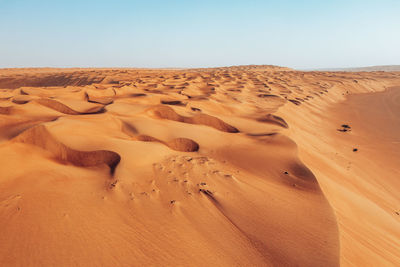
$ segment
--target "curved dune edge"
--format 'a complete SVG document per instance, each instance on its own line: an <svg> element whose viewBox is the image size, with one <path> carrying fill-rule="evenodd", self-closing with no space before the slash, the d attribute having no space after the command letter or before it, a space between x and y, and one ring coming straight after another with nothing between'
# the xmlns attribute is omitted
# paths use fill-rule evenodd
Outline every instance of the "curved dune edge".
<svg viewBox="0 0 400 267"><path fill-rule="evenodd" d="M192 124L205 125L216 129L220 131L231 133L236 133L240 131L238 129L228 124L216 117L210 115L204 114L197 114L192 117L188 117L182 116L175 112L175 110L170 107L162 105L158 105L149 109L149 111L153 113L156 117L169 120Z"/></svg>
<svg viewBox="0 0 400 267"><path fill-rule="evenodd" d="M121 159L120 155L112 151L103 150L93 151L81 151L72 149L61 143L48 131L44 125L38 125L25 131L13 139L11 140L14 142L23 143L37 146L50 152L54 155L55 158L63 162L68 162L74 165L82 167L89 167L104 164L109 166L111 173L114 173L114 171Z"/></svg>
<svg viewBox="0 0 400 267"><path fill-rule="evenodd" d="M85 97L88 102L92 103L96 103L104 105L108 105L113 103L114 102L113 98L109 97L100 97L92 96L87 92L85 92Z"/></svg>
<svg viewBox="0 0 400 267"><path fill-rule="evenodd" d="M16 119L12 122L0 125L0 141L1 139L5 140L9 140L17 136L28 129L37 125L48 122L56 120L58 117L43 117L39 119Z"/></svg>
<svg viewBox="0 0 400 267"><path fill-rule="evenodd" d="M115 101L111 98L101 98L91 97L87 97L87 101L91 103L96 103L104 105L109 105L113 103Z"/></svg>
<svg viewBox="0 0 400 267"><path fill-rule="evenodd" d="M173 150L183 152L194 152L198 151L200 147L198 143L190 139L186 138L176 138L169 141L163 141L154 137L147 135L142 135L138 134L138 131L134 126L127 122L121 120L121 131L132 138L134 140L145 142L157 142L162 144L168 147Z"/></svg>
<svg viewBox="0 0 400 267"><path fill-rule="evenodd" d="M104 105L108 105L113 103L114 101L113 99L109 98L88 98L88 102L92 103L96 103Z"/></svg>
<svg viewBox="0 0 400 267"><path fill-rule="evenodd" d="M199 145L194 141L190 139L186 138L178 138L165 142L151 136L145 135L140 135L135 138L135 139L139 141L150 142L157 142L165 145L171 149L176 151L185 152L194 152L199 150Z"/></svg>
<svg viewBox="0 0 400 267"><path fill-rule="evenodd" d="M161 99L160 102L161 104L168 105L187 106L187 102L182 102L181 100L177 99Z"/></svg>
<svg viewBox="0 0 400 267"><path fill-rule="evenodd" d="M257 119L257 121L262 122L274 124L280 126L284 128L289 128L289 126L287 122L282 118L278 116L271 114L269 114L265 116Z"/></svg>
<svg viewBox="0 0 400 267"><path fill-rule="evenodd" d="M96 113L100 113L104 111L104 106L93 107L93 108L86 110L82 112L79 112L56 100L43 98L41 99L34 100L38 103L49 108L65 114L71 115L92 114Z"/></svg>
<svg viewBox="0 0 400 267"><path fill-rule="evenodd" d="M25 95L17 95L12 98L12 102L16 104L25 104L33 100L37 98L37 97L35 98L35 96Z"/></svg>

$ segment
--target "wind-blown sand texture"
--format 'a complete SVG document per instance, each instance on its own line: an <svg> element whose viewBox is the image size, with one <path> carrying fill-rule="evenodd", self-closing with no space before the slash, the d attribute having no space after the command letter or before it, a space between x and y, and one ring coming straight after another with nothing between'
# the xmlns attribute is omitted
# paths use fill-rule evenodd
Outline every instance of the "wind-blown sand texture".
<svg viewBox="0 0 400 267"><path fill-rule="evenodd" d="M359 266L400 265L400 236L399 155L399 144L393 143L396 133L381 143L378 130L362 123L375 116L367 110L353 109L353 94L383 91L387 88L400 85L400 73L380 72L351 73L347 72L302 72L271 66L241 66L228 68L173 70L116 69L0 69L0 266L7 266L271 266ZM390 89L394 105L388 105L390 112L398 111L399 90ZM372 104L370 98L359 104L359 108ZM345 131L336 131L343 124L349 124ZM336 104L347 99L352 104Z"/></svg>

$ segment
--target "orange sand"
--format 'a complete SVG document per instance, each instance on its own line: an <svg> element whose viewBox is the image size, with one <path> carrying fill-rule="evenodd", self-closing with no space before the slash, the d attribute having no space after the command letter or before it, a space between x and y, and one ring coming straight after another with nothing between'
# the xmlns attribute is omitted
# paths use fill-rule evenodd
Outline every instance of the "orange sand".
<svg viewBox="0 0 400 267"><path fill-rule="evenodd" d="M380 121L386 127L381 115L361 109L374 100L352 100L352 96L342 104L337 104L351 94L382 91L391 86L400 85L400 73L371 72L367 73L299 72L272 66L242 66L227 68L180 70L104 69L0 69L0 179L0 266L135 266L139 265L174 266L279 266L398 265L400 256L396 246L400 240L400 201L397 193L399 172L399 146L392 133L384 143L378 132L363 124L366 118ZM340 132L336 130L344 122L352 127L350 132ZM398 101L387 109L398 113ZM399 91L394 90L389 98L399 99ZM354 115L353 110L368 114ZM388 126L394 134L397 128ZM352 152L353 146L360 150Z"/></svg>

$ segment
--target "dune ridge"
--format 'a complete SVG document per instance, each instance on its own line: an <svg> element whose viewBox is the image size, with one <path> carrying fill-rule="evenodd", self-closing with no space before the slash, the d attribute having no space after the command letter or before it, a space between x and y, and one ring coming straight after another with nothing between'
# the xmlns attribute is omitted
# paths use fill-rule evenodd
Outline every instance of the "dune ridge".
<svg viewBox="0 0 400 267"><path fill-rule="evenodd" d="M136 140L146 142L158 142L163 144L174 150L184 152L193 152L198 151L199 147L197 143L190 139L186 138L178 138L165 142L153 137L146 135L140 135L136 137Z"/></svg>
<svg viewBox="0 0 400 267"><path fill-rule="evenodd" d="M289 128L289 126L286 121L282 118L278 116L271 114L267 114L266 116L262 117L259 118L258 121L263 122L275 124L280 126L284 128Z"/></svg>
<svg viewBox="0 0 400 267"><path fill-rule="evenodd" d="M15 137L12 141L37 146L50 152L54 155L55 158L63 162L67 162L77 166L86 167L96 166L101 164L105 164L109 166L111 173L114 173L115 169L122 158L115 152L105 150L93 151L80 151L72 149L57 141L52 134L48 131L44 125L38 125L28 129Z"/></svg>
<svg viewBox="0 0 400 267"><path fill-rule="evenodd" d="M205 125L216 129L224 132L235 133L240 132L236 128L215 117L205 114L197 114L192 117L188 117L182 116L175 112L171 107L165 106L160 105L152 108L150 110L156 117L185 123Z"/></svg>
<svg viewBox="0 0 400 267"><path fill-rule="evenodd" d="M38 103L42 105L60 112L66 114L70 115L89 114L103 112L104 110L104 106L100 105L101 106L96 106L82 111L80 112L75 110L60 102L56 100L50 99L45 99L44 98L35 100Z"/></svg>

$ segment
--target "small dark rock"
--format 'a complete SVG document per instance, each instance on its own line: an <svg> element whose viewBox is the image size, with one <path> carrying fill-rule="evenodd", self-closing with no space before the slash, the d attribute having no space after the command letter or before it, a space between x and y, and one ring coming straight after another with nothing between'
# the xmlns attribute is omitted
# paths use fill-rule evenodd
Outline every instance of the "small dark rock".
<svg viewBox="0 0 400 267"><path fill-rule="evenodd" d="M214 194L210 191L205 189L199 189L199 192L201 192L207 195L207 196L211 196Z"/></svg>
<svg viewBox="0 0 400 267"><path fill-rule="evenodd" d="M341 132L346 132L351 131L351 126L350 126L347 124L342 124L341 127L343 128L339 129L336 129Z"/></svg>
<svg viewBox="0 0 400 267"><path fill-rule="evenodd" d="M114 188L118 182L118 180L115 180L115 181L111 183L109 187L112 188Z"/></svg>

